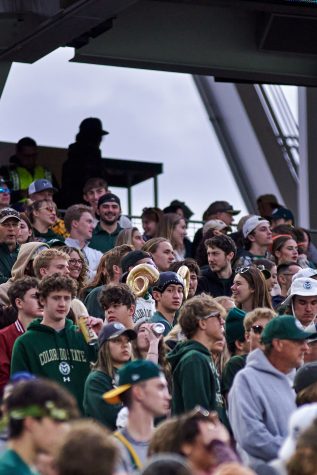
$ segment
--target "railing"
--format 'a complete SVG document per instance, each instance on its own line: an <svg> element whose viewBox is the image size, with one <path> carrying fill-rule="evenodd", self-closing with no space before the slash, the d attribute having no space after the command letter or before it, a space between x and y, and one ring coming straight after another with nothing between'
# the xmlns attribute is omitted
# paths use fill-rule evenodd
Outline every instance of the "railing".
<svg viewBox="0 0 317 475"><path fill-rule="evenodd" d="M187 224L187 235L190 240L193 240L195 234L198 229L202 227L203 223L202 221L190 220ZM142 221L140 216L129 216L132 222L133 226L136 226L142 233Z"/></svg>
<svg viewBox="0 0 317 475"><path fill-rule="evenodd" d="M288 167L294 177L298 182L299 148L299 127L291 110L281 86L275 85L254 85L256 91L268 118L277 140L282 149L284 157L287 163Z"/></svg>

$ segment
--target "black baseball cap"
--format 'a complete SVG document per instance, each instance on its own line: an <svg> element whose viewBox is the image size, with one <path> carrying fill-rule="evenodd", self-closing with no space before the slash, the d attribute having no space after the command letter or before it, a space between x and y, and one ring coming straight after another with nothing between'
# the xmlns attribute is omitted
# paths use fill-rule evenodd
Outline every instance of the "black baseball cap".
<svg viewBox="0 0 317 475"><path fill-rule="evenodd" d="M278 207L280 208L275 209L270 217L271 220L276 220L280 219L291 220L294 224L294 216L291 210L288 209L283 207Z"/></svg>
<svg viewBox="0 0 317 475"><path fill-rule="evenodd" d="M223 201L216 201L212 203L211 204L206 211L205 214L210 215L215 214L219 212L226 212L236 216L238 214L242 211L238 210L234 210L233 206L228 203L229 202Z"/></svg>
<svg viewBox="0 0 317 475"><path fill-rule="evenodd" d="M120 198L116 195L112 193L106 193L106 194L101 196L98 201L98 208L103 204L108 202L112 202L117 203L121 208L121 205Z"/></svg>
<svg viewBox="0 0 317 475"><path fill-rule="evenodd" d="M129 268L132 267L136 266L139 261L146 258L152 258L150 254L144 251L140 250L134 250L136 251L131 251L124 256L121 261L121 266L123 274L124 273L128 272Z"/></svg>
<svg viewBox="0 0 317 475"><path fill-rule="evenodd" d="M305 364L301 367L296 373L294 381L294 386L293 386L296 392L297 393L309 386L317 382L317 361L316 361Z"/></svg>
<svg viewBox="0 0 317 475"><path fill-rule="evenodd" d="M81 122L81 123L79 127L80 132L83 133L98 133L103 136L104 135L108 135L109 133L103 129L101 120L97 118L90 117L85 119Z"/></svg>

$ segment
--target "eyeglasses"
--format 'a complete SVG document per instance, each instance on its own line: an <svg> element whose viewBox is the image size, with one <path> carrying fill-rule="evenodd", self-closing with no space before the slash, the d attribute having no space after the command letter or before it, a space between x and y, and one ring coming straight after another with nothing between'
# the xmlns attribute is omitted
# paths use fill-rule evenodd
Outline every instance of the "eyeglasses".
<svg viewBox="0 0 317 475"><path fill-rule="evenodd" d="M47 210L49 212L55 212L56 214L56 208L52 207L43 207L39 208L39 211L42 210Z"/></svg>
<svg viewBox="0 0 317 475"><path fill-rule="evenodd" d="M259 334L258 335L262 334L264 327L261 325L254 325L252 326L251 327L251 328L255 334Z"/></svg>
<svg viewBox="0 0 317 475"><path fill-rule="evenodd" d="M201 321L202 320L206 320L210 318L214 318L213 317L220 319L218 320L221 320L221 316L220 312L212 312L212 313L208 315L203 317L199 317Z"/></svg>
<svg viewBox="0 0 317 475"><path fill-rule="evenodd" d="M3 193L11 194L10 193L10 189L6 188L4 188L0 187L0 194Z"/></svg>
<svg viewBox="0 0 317 475"><path fill-rule="evenodd" d="M73 266L77 265L82 266L83 264L81 259L69 259L68 264L72 265Z"/></svg>

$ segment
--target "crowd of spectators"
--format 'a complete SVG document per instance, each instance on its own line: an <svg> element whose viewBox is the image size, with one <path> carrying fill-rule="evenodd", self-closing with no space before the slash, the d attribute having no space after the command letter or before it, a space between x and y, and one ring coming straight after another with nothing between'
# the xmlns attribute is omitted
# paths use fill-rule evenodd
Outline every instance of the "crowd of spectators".
<svg viewBox="0 0 317 475"><path fill-rule="evenodd" d="M279 203L274 195L261 195L257 201L258 214L239 216L240 212L225 200L212 202L203 214L203 223L192 241L187 237L187 224L193 213L185 203L175 199L166 208L146 207L142 213L142 230L135 227L123 212L119 197L109 190L100 165L100 141L106 134L99 119L89 118L83 121L64 166L61 190L50 172L37 164L37 144L32 138L21 139L8 167L2 167L0 183L0 389L1 407L0 440L0 475L79 475L83 474L106 475L138 473L146 475L236 475L265 474L316 475L317 392L317 252L308 230L296 226L292 212Z"/></svg>

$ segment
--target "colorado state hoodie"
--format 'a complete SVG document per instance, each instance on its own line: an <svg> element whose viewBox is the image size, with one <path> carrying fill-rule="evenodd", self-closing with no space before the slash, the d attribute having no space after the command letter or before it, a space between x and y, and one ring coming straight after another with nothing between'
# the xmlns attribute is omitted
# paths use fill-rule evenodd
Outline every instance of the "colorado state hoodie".
<svg viewBox="0 0 317 475"><path fill-rule="evenodd" d="M244 462L256 469L262 463L277 458L278 451L284 439L288 433L288 420L292 412L296 409L295 400L295 393L292 387L293 371L288 375L281 372L274 367L259 348L248 354L246 367L237 373L229 394L229 420Z"/></svg>
<svg viewBox="0 0 317 475"><path fill-rule="evenodd" d="M194 340L191 340L178 343L174 349L167 357L172 368L173 386L172 409L173 414L181 414L199 405L208 410L213 410L217 411L221 420L225 423L227 422L223 400L220 390L219 378L210 353L206 347L200 343Z"/></svg>
<svg viewBox="0 0 317 475"><path fill-rule="evenodd" d="M78 328L70 320L66 320L64 329L58 332L48 326L41 324L41 319L35 319L29 326L26 332L17 339L14 343L11 366L11 374L20 371L27 371L35 375L45 377L54 380L62 385L74 395L81 410L82 410L84 388L85 381L90 371L90 362L96 360L96 348L87 344Z"/></svg>

